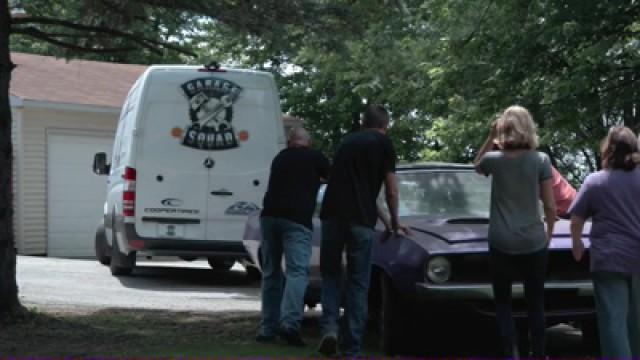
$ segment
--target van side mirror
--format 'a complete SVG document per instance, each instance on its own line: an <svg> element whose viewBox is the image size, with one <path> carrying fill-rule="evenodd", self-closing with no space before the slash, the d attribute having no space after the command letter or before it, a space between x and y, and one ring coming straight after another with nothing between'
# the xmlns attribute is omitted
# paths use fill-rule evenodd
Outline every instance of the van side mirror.
<svg viewBox="0 0 640 360"><path fill-rule="evenodd" d="M98 153L96 153L94 157L93 168L93 172L98 175L105 175L109 173L110 169L110 164L107 164L107 157L106 153L102 152Z"/></svg>

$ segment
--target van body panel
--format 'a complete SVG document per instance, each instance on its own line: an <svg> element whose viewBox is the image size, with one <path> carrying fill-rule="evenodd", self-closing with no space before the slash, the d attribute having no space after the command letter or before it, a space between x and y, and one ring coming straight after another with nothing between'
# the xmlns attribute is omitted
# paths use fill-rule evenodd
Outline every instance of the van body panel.
<svg viewBox="0 0 640 360"><path fill-rule="evenodd" d="M143 221L144 218L159 218L176 219L195 218L200 220L200 224L190 224L180 227L179 233L174 232L176 236L188 239L204 239L206 234L204 228L207 215L207 195L209 171L203 165L210 152L196 150L180 145L176 139L171 137L171 130L175 125L175 119L184 116L182 102L172 100L158 101L154 100L148 102L141 119L141 130L138 137L136 190L136 218L135 225L138 233L144 237L160 237L169 236L162 224L152 221Z"/></svg>
<svg viewBox="0 0 640 360"><path fill-rule="evenodd" d="M277 88L272 74L248 70L229 70L222 72L206 72L196 66L151 66L132 88L123 107L116 135L108 184L109 192L105 206L105 237L110 246L116 240L122 253L137 251L154 254L185 256L216 256L238 258L247 256L241 241L247 214L259 208L268 182L270 164L273 158L284 146L284 134ZM135 218L123 217L123 192L128 183L123 179L126 167L135 169Z"/></svg>

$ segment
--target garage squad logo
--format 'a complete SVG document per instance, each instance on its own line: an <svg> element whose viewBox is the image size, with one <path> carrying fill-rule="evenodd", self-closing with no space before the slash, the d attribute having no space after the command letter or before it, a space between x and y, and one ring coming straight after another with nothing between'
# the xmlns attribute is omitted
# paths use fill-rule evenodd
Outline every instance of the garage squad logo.
<svg viewBox="0 0 640 360"><path fill-rule="evenodd" d="M238 142L232 122L234 114L233 105L242 91L241 87L230 81L212 77L194 79L182 84L181 88L188 99L191 124L185 129L182 144L192 148L206 150L223 150L239 147Z"/></svg>

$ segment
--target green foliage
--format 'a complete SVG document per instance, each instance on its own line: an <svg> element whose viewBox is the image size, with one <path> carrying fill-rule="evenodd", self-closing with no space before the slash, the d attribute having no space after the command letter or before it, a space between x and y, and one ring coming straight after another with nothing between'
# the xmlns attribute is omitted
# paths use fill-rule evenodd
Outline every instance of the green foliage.
<svg viewBox="0 0 640 360"><path fill-rule="evenodd" d="M185 51L193 51L190 34L198 31L199 17L190 14L160 7L149 6L141 2L130 1L70 0L32 0L23 3L29 18L54 20L50 23L42 23L38 22L15 26L11 46L12 51L33 53L68 58L79 58L93 60L129 63L151 64L156 63L182 63L190 60L183 52L173 51L159 44L166 43L178 46ZM133 36L122 37L110 31L96 32L66 26L71 23L106 29L119 29ZM73 45L69 47L54 43L44 41L44 34L53 40ZM121 51L103 52L90 49L124 49ZM32 36L31 30L37 31L38 37Z"/></svg>
<svg viewBox="0 0 640 360"><path fill-rule="evenodd" d="M576 183L599 166L597 146L609 127L615 124L624 124L639 132L638 98L640 59L640 2L616 0L592 2L573 0L525 1L492 1L428 0L424 1L364 1L350 7L347 17L358 19L357 24L328 34L309 32L294 26L280 29L247 52L243 52L243 64L270 69L278 74L282 90L284 110L305 118L325 149L333 148L342 135L353 128L353 114L362 110L364 102L379 102L388 106L393 114L392 136L403 160L418 159L469 162L487 134L489 124L507 105L520 104L529 108L539 125L542 149L550 154L556 164Z"/></svg>
<svg viewBox="0 0 640 360"><path fill-rule="evenodd" d="M486 135L489 123L507 106L517 103L529 108L539 126L542 148L550 154L554 162L576 182L599 166L597 145L611 125L624 124L639 132L638 98L640 59L640 2L627 0L582 1L578 0L489 0L478 1L448 0L324 0L288 2L290 6L268 2L260 9L245 11L248 21L236 16L241 10L234 1L226 4L231 10L216 17L206 11L221 11L221 6L197 1L175 9L150 5L154 1L54 0L34 0L25 3L30 14L82 19L87 23L101 25L106 21L99 11L91 11L92 16L84 16L88 6L121 6L123 14L109 19L151 39L175 44L198 54L197 60L169 51L158 53L141 48L126 54L94 54L82 56L104 60L143 63L172 62L205 62L214 59L230 65L264 69L273 72L281 88L283 110L304 119L322 148L330 154L345 133L358 128L358 115L367 103L382 103L391 110L393 126L390 132L402 160L470 161ZM13 49L66 56L70 53L16 36ZM132 39L98 38L84 39L87 46L130 46ZM257 28L265 19L272 19L267 28Z"/></svg>
<svg viewBox="0 0 640 360"><path fill-rule="evenodd" d="M611 125L624 124L639 132L640 124L637 109L640 50L637 27L640 4L632 1L605 1L591 2L562 0L544 1L504 1L466 2L436 0L426 3L427 13L435 13L441 37L446 44L441 59L445 60L435 72L438 83L436 90L437 103L447 103L442 109L433 109L434 115L441 118L440 123L430 131L430 137L446 144L445 157L454 158L454 153L470 159L469 145L478 146L487 132L486 126L500 110L512 104L520 104L529 108L540 127L542 147L573 180L579 181L587 172L598 168L597 145ZM457 17L446 16L455 13Z"/></svg>

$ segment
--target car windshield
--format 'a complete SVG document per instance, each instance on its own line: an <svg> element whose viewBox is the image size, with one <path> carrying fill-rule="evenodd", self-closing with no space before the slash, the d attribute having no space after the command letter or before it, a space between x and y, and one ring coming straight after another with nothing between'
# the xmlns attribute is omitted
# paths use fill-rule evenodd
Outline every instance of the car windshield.
<svg viewBox="0 0 640 360"><path fill-rule="evenodd" d="M468 170L425 170L423 171L410 171L398 172L397 177L400 201L399 216L417 216L460 217L476 217L489 218L491 184L489 178Z"/></svg>
<svg viewBox="0 0 640 360"><path fill-rule="evenodd" d="M468 170L415 170L413 171L398 171L397 176L400 202L399 203L399 216L425 216L448 217L472 217L489 218L491 184L489 178ZM318 216L326 186L322 185L318 192L316 214ZM384 189L378 200L380 205L384 204ZM386 212L386 204L382 207Z"/></svg>

